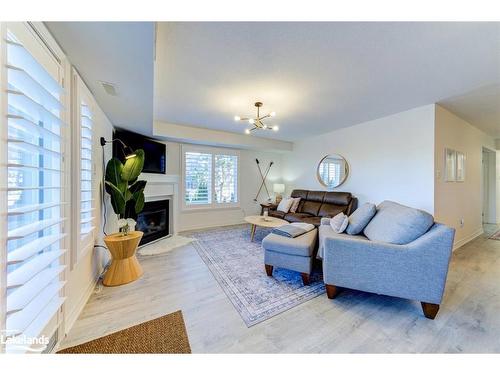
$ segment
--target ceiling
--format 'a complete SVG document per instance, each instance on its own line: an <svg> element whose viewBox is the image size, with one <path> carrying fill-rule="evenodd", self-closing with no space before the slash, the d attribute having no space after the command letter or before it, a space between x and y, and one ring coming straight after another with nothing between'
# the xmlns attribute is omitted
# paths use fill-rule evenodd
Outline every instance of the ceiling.
<svg viewBox="0 0 500 375"><path fill-rule="evenodd" d="M491 135L500 138L500 23L373 23L353 22L309 23L255 22L237 23L163 22L158 24L156 39L156 72L153 73L154 23L102 23L48 22L48 27L80 72L113 124L145 134L152 134L152 120L244 134L245 124L233 122L234 115L251 116L255 113L254 101L264 102L263 112L277 111L277 116L268 123L280 125L280 132L258 132L260 136L292 141L308 135L317 134L367 121L430 103L439 103ZM98 81L112 82L117 85L118 97L112 97L105 93Z"/></svg>
<svg viewBox="0 0 500 375"><path fill-rule="evenodd" d="M153 105L153 72L154 34L155 24L151 22L46 22L45 24L58 42L70 61L74 64L99 104L113 125L132 130L148 135L152 135ZM100 81L114 84L118 96L113 96L106 93Z"/></svg>

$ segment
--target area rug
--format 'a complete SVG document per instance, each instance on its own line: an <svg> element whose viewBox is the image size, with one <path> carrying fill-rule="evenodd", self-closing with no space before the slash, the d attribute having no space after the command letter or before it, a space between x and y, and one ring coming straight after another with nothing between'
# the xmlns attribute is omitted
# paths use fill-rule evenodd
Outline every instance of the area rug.
<svg viewBox="0 0 500 375"><path fill-rule="evenodd" d="M252 326L299 305L325 292L321 273L313 273L310 286L304 286L299 273L275 267L272 278L266 275L263 262L264 256L261 244L262 238L270 232L266 229L258 228L253 242L250 242L250 227L241 225L188 233L188 235L199 240L193 243L200 256L207 265L218 282L248 327Z"/></svg>
<svg viewBox="0 0 500 375"><path fill-rule="evenodd" d="M91 341L72 347L61 350L56 354L130 354L155 353L180 354L191 353L191 351L186 329L181 311L175 312L137 325Z"/></svg>
<svg viewBox="0 0 500 375"><path fill-rule="evenodd" d="M500 230L496 232L491 236L488 238L495 240L499 240L500 242Z"/></svg>
<svg viewBox="0 0 500 375"><path fill-rule="evenodd" d="M176 235L171 236L171 237L146 245L138 250L139 255L144 256L148 256L161 254L169 252L179 247L184 246L195 240L192 238Z"/></svg>

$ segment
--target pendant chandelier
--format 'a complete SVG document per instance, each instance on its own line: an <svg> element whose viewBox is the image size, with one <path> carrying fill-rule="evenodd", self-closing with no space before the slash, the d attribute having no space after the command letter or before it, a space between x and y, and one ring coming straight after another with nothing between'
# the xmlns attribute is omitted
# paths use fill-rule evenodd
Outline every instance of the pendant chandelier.
<svg viewBox="0 0 500 375"><path fill-rule="evenodd" d="M267 130L278 131L279 127L276 125L268 125L263 122L264 119L275 117L277 112L271 112L263 116L260 116L260 108L264 104L261 102L257 102L254 104L257 109L257 115L255 118L251 118L236 116L234 118L235 121L245 121L253 127L245 129L245 133L248 134L256 130Z"/></svg>

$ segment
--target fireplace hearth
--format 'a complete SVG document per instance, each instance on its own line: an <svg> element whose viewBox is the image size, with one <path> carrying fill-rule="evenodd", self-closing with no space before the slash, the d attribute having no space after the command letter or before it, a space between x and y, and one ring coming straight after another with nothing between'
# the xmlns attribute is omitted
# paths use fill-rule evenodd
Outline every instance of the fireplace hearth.
<svg viewBox="0 0 500 375"><path fill-rule="evenodd" d="M145 202L143 211L138 215L136 229L143 232L144 234L139 245L143 245L169 235L170 233L170 200L166 199L162 200Z"/></svg>

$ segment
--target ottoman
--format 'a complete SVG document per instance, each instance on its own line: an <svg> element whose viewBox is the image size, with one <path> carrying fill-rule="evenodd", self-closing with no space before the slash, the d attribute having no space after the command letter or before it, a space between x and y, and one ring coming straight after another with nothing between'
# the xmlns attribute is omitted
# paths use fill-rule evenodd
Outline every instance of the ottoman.
<svg viewBox="0 0 500 375"><path fill-rule="evenodd" d="M278 267L300 272L304 285L308 285L310 281L310 276L312 269L314 252L317 239L317 228L313 230L295 238L290 238L272 233L266 236L262 241L262 246L264 250L264 257L265 269L268 276L272 276L273 268Z"/></svg>

